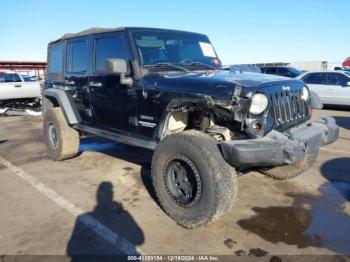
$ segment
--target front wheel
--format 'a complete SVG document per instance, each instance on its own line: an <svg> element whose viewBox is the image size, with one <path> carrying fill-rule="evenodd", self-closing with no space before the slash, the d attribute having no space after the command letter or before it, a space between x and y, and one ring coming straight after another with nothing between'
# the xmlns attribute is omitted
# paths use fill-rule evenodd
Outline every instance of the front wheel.
<svg viewBox="0 0 350 262"><path fill-rule="evenodd" d="M158 146L154 153L152 161L152 178L154 187L161 206L166 213L179 224L186 228L194 228L208 224L214 221L223 215L233 206L237 193L237 176L235 170L227 164L219 150L216 141L206 134L191 130L167 136Z"/></svg>

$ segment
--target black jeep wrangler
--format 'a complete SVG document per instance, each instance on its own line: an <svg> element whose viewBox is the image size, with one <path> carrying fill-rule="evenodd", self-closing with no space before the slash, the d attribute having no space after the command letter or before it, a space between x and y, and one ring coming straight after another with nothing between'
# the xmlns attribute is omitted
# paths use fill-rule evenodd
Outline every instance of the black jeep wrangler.
<svg viewBox="0 0 350 262"><path fill-rule="evenodd" d="M48 68L43 95L44 135L50 156L55 160L62 160L74 157L78 152L80 135L90 134L153 150L152 169L152 178L155 191L165 212L182 226L190 228L206 225L225 214L233 206L237 193L237 170L250 168L258 170L274 178L285 179L294 177L308 169L316 160L320 146L334 142L338 138L339 129L333 118L324 117L314 123L310 121L312 109L322 107L317 96L308 89L304 82L288 78L252 73L238 73L221 69L221 63L207 36L201 34L171 30L143 28L118 28L114 29L92 29L75 34L68 34L48 44Z"/></svg>

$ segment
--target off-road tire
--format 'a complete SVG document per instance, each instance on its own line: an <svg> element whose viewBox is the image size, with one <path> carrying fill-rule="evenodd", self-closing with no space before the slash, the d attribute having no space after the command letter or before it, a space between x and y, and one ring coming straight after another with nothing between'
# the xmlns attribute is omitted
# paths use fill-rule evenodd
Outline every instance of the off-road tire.
<svg viewBox="0 0 350 262"><path fill-rule="evenodd" d="M80 137L78 132L67 124L66 120L60 107L55 107L46 111L44 115L43 132L45 142L47 146L49 156L53 159L58 161L67 159L75 157L78 153L80 141ZM58 144L56 148L53 147L49 137L49 128L50 124L54 126L57 132L57 136Z"/></svg>
<svg viewBox="0 0 350 262"><path fill-rule="evenodd" d="M295 177L301 174L306 171L316 162L318 155L319 151L317 151L311 154L306 154L303 160L300 161L290 165L281 166L275 167L268 169L263 169L262 172L266 175L275 179L282 180L290 179Z"/></svg>
<svg viewBox="0 0 350 262"><path fill-rule="evenodd" d="M166 213L181 226L190 229L206 225L216 220L230 210L234 204L237 194L237 176L234 168L227 164L222 155L215 140L208 135L198 131L190 130L170 135L164 138L157 147L153 155L152 162L152 177L153 185L161 206ZM190 207L184 207L175 202L170 194L165 181L166 167L167 161L177 155L182 155L190 159L197 169L202 183L201 194L197 202Z"/></svg>

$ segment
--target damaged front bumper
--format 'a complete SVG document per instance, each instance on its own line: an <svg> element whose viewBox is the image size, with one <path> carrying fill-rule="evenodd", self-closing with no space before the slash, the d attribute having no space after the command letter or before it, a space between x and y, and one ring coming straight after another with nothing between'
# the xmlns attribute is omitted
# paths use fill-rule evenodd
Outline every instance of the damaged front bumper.
<svg viewBox="0 0 350 262"><path fill-rule="evenodd" d="M334 142L339 137L339 129L333 117L321 117L318 121L305 123L284 133L274 130L268 133L265 137L254 139L225 141L220 144L223 155L227 162L236 167L263 166L275 166L295 163L303 159L306 154L311 154L317 151L321 146Z"/></svg>

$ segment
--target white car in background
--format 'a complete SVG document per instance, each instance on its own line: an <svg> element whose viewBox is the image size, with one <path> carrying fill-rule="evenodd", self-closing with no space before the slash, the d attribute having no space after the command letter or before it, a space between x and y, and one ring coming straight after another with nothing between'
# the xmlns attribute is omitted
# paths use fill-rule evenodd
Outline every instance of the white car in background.
<svg viewBox="0 0 350 262"><path fill-rule="evenodd" d="M0 115L41 115L41 83L38 81L26 81L20 74L12 72L0 72Z"/></svg>
<svg viewBox="0 0 350 262"><path fill-rule="evenodd" d="M350 105L350 72L346 71L318 71L316 72L309 72L305 73L298 77L298 79L302 80L306 83L310 90L316 93L320 97L322 104L337 105Z"/></svg>

